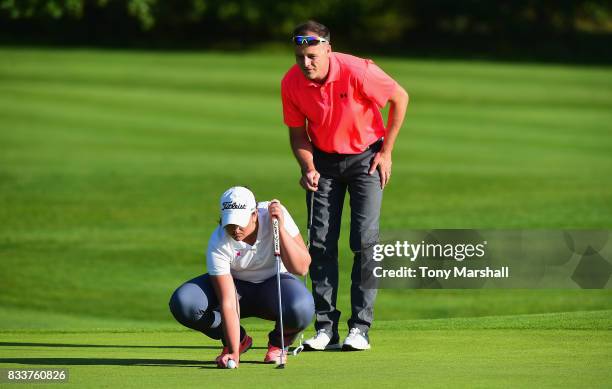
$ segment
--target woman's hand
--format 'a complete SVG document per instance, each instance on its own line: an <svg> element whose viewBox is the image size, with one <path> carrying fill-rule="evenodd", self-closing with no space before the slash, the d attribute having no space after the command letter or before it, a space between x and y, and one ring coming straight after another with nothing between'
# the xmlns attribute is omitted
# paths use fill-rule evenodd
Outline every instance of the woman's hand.
<svg viewBox="0 0 612 389"><path fill-rule="evenodd" d="M240 358L238 353L223 353L216 358L217 366L221 368L227 368L227 365L230 359L233 360L236 364L237 368L240 362L239 359Z"/></svg>
<svg viewBox="0 0 612 389"><path fill-rule="evenodd" d="M284 229L284 212L279 200L275 199L270 202L268 209L272 223L274 218L278 219L279 227L280 248L282 261L289 272L302 276L306 274L311 261L311 257L299 233L293 237Z"/></svg>
<svg viewBox="0 0 612 389"><path fill-rule="evenodd" d="M270 215L271 221L275 218L278 220L279 224L279 229L282 229L284 226L284 216L282 208L279 200L275 199L274 199L270 201L270 203L268 209Z"/></svg>

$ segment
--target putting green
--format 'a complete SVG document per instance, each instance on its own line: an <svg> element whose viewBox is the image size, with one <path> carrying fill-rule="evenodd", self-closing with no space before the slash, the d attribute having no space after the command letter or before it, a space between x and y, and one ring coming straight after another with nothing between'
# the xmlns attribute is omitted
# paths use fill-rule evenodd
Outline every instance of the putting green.
<svg viewBox="0 0 612 389"><path fill-rule="evenodd" d="M611 291L603 290L381 290L378 296L372 352L304 354L292 360L285 372L255 363L245 363L235 372L207 369L216 353L216 345L192 332L181 331L168 312L167 301L173 290L185 280L205 272L204 248L217 219L217 198L227 186L249 184L260 200L279 198L302 227L306 224L305 201L281 116L279 81L293 59L291 54L145 52L16 48L0 49L0 337L0 366L65 366L71 369L71 383L80 386L196 386L225 384L298 385L329 384L329 376L344 386L603 386L609 383ZM381 222L381 230L449 228L610 228L612 219L612 136L612 69L604 67L373 58L408 90L412 98L407 118L394 150L393 180L385 191ZM349 214L344 212L340 246L341 287L338 306L347 319L351 256L348 244ZM246 320L262 348L268 327L255 320ZM264 349L255 349L245 355L245 362L262 360Z"/></svg>
<svg viewBox="0 0 612 389"><path fill-rule="evenodd" d="M492 317L476 319L450 319L379 322L372 334L373 349L365 352L304 352L290 359L284 371L262 363L266 347L268 326L260 321L247 327L254 338L254 347L243 356L239 370L217 370L213 361L219 350L219 344L199 334L175 329L161 332L150 330L127 332L89 332L67 333L50 332L0 333L0 367L33 368L56 367L69 369L69 381L72 386L101 387L190 387L240 385L255 387L270 387L274 385L359 387L371 385L386 387L410 386L431 387L604 387L612 377L608 364L612 354L612 311Z"/></svg>

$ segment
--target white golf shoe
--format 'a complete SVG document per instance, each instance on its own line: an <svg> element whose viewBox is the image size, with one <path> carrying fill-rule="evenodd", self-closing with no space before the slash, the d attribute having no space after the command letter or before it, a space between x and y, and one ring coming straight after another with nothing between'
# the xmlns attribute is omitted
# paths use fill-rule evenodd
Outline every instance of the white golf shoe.
<svg viewBox="0 0 612 389"><path fill-rule="evenodd" d="M356 328L351 328L348 335L344 341L342 346L342 350L347 351L360 351L367 350L371 348L367 334L368 333L362 333L360 329Z"/></svg>
<svg viewBox="0 0 612 389"><path fill-rule="evenodd" d="M340 347L339 340L337 335L335 335L335 342L332 342L332 338L330 337L328 332L324 329L320 329L314 337L308 339L303 343L304 351L321 351L335 349L339 349Z"/></svg>

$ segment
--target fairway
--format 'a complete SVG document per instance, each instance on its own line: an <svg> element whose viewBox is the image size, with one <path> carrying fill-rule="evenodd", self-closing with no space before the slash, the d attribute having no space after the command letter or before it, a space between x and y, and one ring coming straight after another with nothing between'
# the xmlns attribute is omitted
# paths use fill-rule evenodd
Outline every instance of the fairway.
<svg viewBox="0 0 612 389"><path fill-rule="evenodd" d="M306 223L304 192L298 185L299 169L293 158L281 113L280 80L294 59L291 53L145 52L0 48L0 367L68 366L74 386L125 387L213 386L222 383L268 386L284 383L302 387L329 384L326 377L338 377L337 385L505 387L603 387L610 383L612 296L611 290L380 290L376 308L371 351L363 353L309 353L291 359L285 372L261 365L269 323L247 319L257 342L238 371L218 371L210 363L218 353L217 343L181 328L170 316L167 304L172 291L184 281L205 272L206 243L218 219L218 197L229 185L250 185L259 200L281 199L303 231ZM611 229L612 219L612 68L606 67L372 58L411 93L409 112L394 149L393 178L384 195L380 230L443 228L522 229ZM349 215L344 213L340 244L340 285L341 335L350 311L349 283L352 255L348 247Z"/></svg>

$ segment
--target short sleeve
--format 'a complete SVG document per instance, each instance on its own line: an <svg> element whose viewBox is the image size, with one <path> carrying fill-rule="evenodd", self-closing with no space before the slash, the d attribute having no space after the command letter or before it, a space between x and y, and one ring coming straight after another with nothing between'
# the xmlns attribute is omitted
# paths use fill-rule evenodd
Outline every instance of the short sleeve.
<svg viewBox="0 0 612 389"><path fill-rule="evenodd" d="M292 127L298 127L305 126L306 122L306 118L304 114L298 109L290 95L288 83L286 79L283 79L281 86L281 91L283 111L284 122L287 126Z"/></svg>
<svg viewBox="0 0 612 389"><path fill-rule="evenodd" d="M384 107L389 99L394 94L397 83L379 67L370 60L367 60L367 67L364 75L363 84L363 94L380 108Z"/></svg>
<svg viewBox="0 0 612 389"><path fill-rule="evenodd" d="M217 228L210 239L208 245L206 262L207 260L207 268L208 274L216 276L217 275L223 275L230 274L230 265L231 259L228 253L224 250L220 238L219 240L220 232Z"/></svg>
<svg viewBox="0 0 612 389"><path fill-rule="evenodd" d="M284 227L291 237L296 237L299 233L299 229L296 224L295 222L285 207L281 205L283 211L284 221Z"/></svg>

